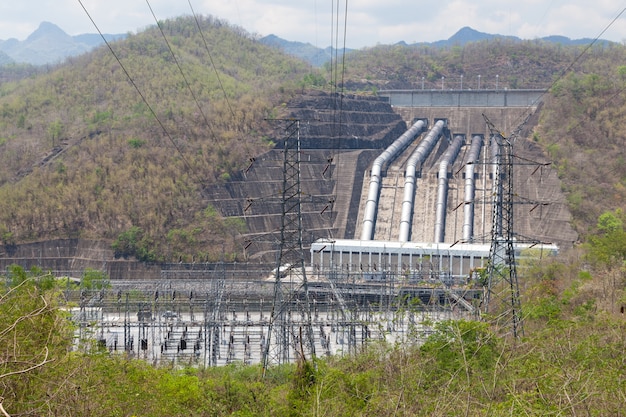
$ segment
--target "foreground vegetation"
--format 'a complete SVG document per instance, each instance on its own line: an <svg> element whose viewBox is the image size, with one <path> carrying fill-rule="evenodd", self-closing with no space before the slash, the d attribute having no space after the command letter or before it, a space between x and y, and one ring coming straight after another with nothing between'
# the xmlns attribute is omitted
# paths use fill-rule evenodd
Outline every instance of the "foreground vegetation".
<svg viewBox="0 0 626 417"><path fill-rule="evenodd" d="M27 272L17 266L10 270L0 296L0 398L5 411L11 416L225 416L367 416L371 415L438 416L582 415L589 416L620 416L626 408L626 320L623 310L626 303L626 217L620 210L602 215L592 244L559 259L539 260L520 266L525 332L517 341L495 334L487 322L448 321L437 324L434 332L422 346L373 343L356 356L324 358L270 369L264 379L260 367L236 365L210 369L154 367L145 362L103 352L87 354L70 350L73 330L62 309L64 299L54 278L37 270ZM102 277L94 277L89 286L102 282Z"/></svg>

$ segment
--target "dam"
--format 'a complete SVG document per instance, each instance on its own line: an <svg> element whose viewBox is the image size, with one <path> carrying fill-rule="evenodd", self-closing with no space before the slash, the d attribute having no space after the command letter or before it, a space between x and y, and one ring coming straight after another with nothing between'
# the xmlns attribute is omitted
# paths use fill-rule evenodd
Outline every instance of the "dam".
<svg viewBox="0 0 626 417"><path fill-rule="evenodd" d="M393 143L375 160L371 169L365 172L355 233L361 240L321 239L311 245L311 264L317 268L340 268L347 271L358 270L376 275L380 270L400 274L404 271L423 271L424 257L428 258L428 269L455 277L455 282L463 282L472 271L485 267L489 254L493 218L492 199L494 193L495 151L483 116L488 113L502 123L503 131L510 131L529 118L537 111L543 91L539 90L466 90L435 91L429 90L405 91L379 91L380 96L386 96L396 112L415 122L414 128L419 125L421 131L412 133L413 140L406 139L404 144ZM515 208L519 252L532 247L542 255L555 254L559 247L569 247L575 238L567 223L569 217L563 201L555 202L554 196L558 193L558 182L539 153L533 151L532 144L521 138L516 145L521 163L516 168L516 192L530 196ZM534 213L537 207L544 207L545 201L550 201L552 214ZM433 126L429 132L425 127L430 117Z"/></svg>

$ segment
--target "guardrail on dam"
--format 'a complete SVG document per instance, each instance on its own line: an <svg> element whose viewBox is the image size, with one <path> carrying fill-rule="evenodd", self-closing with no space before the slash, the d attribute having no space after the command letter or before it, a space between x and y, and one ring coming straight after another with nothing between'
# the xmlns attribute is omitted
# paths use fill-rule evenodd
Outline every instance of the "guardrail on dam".
<svg viewBox="0 0 626 417"><path fill-rule="evenodd" d="M532 107L537 106L543 94L545 94L546 90L526 89L520 89L510 90L506 89L460 90L455 89L449 90L382 90L378 91L378 95L387 98L391 106L396 107Z"/></svg>

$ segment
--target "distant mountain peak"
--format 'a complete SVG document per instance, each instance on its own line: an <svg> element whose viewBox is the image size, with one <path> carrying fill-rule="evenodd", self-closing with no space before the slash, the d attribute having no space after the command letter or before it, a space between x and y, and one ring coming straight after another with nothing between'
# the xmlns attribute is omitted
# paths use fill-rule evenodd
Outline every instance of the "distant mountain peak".
<svg viewBox="0 0 626 417"><path fill-rule="evenodd" d="M40 24L38 29L41 30L57 30L62 32L65 33L59 26L53 23L46 21L42 21Z"/></svg>
<svg viewBox="0 0 626 417"><path fill-rule="evenodd" d="M480 34L482 33L468 26L463 27L457 31L456 35L462 36L467 35L471 35Z"/></svg>
<svg viewBox="0 0 626 417"><path fill-rule="evenodd" d="M262 38L263 39L269 42L276 41L283 41L283 40L274 34L270 34Z"/></svg>
<svg viewBox="0 0 626 417"><path fill-rule="evenodd" d="M344 50L343 49L335 51L331 46L324 49L318 48L310 43L306 43L295 41L289 41L281 38L273 34L271 34L259 39L259 42L268 46L279 49L288 54L304 60L315 66L321 66L331 58L334 53L343 54ZM345 52L349 52L351 50L346 48Z"/></svg>
<svg viewBox="0 0 626 417"><path fill-rule="evenodd" d="M508 39L512 39L519 40L516 38L511 36L499 35L490 34L478 31L468 26L465 26L459 30L446 41L450 44L464 45L468 43L492 39L497 38Z"/></svg>
<svg viewBox="0 0 626 417"><path fill-rule="evenodd" d="M26 40L26 42L31 42L39 39L46 38L65 38L70 36L59 27L52 23L45 21L39 25L38 29L33 32Z"/></svg>
<svg viewBox="0 0 626 417"><path fill-rule="evenodd" d="M54 23L43 21L36 30L23 41L12 38L6 41L0 40L0 66L13 62L40 65L60 62L68 57L84 53L98 46L104 42L100 34L86 34L70 36ZM127 35L105 35L103 36L109 41L123 38Z"/></svg>

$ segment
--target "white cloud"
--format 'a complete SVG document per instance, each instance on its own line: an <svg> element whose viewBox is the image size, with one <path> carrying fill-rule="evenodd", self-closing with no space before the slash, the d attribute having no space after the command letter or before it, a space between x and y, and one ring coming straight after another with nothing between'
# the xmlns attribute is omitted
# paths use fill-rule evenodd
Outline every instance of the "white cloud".
<svg viewBox="0 0 626 417"><path fill-rule="evenodd" d="M348 4L347 47L357 48L384 43L434 41L448 38L465 25L483 32L517 36L528 39L557 34L573 38L596 37L626 5L626 0L621 0L621 6L615 4L615 0L551 0L527 0L512 2L497 0L428 0L420 2L408 2L404 0L351 0ZM330 2L323 0L190 0L196 13L221 18L261 36L272 34L291 40L306 42L322 47L331 45L331 27L338 19L340 40L339 45L343 44L345 2ZM35 30L41 21L49 21L58 25L69 34L94 33L95 29L77 0L30 0L26 2L14 0L0 5L0 39L16 38L23 39ZM107 33L124 33L155 24L145 0L81 0L100 29ZM158 20L192 14L187 0L149 0ZM619 42L626 38L626 12L602 37Z"/></svg>

